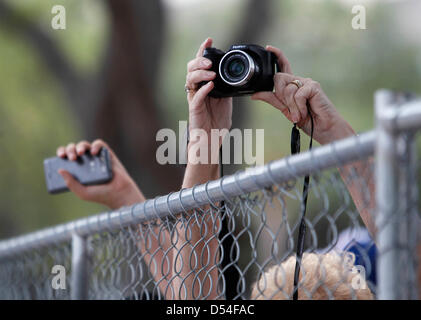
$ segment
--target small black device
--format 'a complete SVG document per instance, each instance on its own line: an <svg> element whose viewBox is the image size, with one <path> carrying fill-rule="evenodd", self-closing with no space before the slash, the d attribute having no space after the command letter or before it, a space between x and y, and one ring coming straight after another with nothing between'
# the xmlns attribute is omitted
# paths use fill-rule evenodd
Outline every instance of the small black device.
<svg viewBox="0 0 421 320"><path fill-rule="evenodd" d="M276 56L271 52L258 45L232 45L227 53L215 48L208 48L204 50L204 57L212 61L212 66L210 70L215 72L217 75L214 81L215 86L208 96L217 98L247 95L262 91L273 91L274 85L273 78L276 71L281 71L278 65ZM206 82L201 84L203 86Z"/></svg>
<svg viewBox="0 0 421 320"><path fill-rule="evenodd" d="M52 194L55 194L68 191L68 189L63 178L58 172L59 169L63 169L69 172L77 180L84 185L91 185L107 183L112 179L112 170L109 152L106 148L102 148L98 154L94 156L87 152L81 156L78 156L77 161L71 161L66 158L56 157L44 159L44 169L47 188L48 192Z"/></svg>

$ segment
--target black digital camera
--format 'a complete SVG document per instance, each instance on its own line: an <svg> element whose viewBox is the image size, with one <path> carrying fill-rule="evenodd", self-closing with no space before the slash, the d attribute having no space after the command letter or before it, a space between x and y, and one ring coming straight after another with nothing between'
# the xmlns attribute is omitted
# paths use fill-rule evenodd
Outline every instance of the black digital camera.
<svg viewBox="0 0 421 320"><path fill-rule="evenodd" d="M206 48L203 56L212 61L212 66L210 70L215 72L217 75L214 81L215 86L208 96L217 98L247 95L262 91L273 91L274 84L273 79L275 72L280 70L276 56L271 52L258 45L232 45L227 53L215 48Z"/></svg>

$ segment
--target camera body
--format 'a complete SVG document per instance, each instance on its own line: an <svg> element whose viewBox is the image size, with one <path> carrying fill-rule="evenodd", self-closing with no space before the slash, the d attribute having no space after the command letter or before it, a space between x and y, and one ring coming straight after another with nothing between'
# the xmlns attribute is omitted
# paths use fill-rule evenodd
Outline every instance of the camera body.
<svg viewBox="0 0 421 320"><path fill-rule="evenodd" d="M212 66L210 70L215 72L217 76L214 81L215 86L208 95L215 98L230 97L248 95L262 91L273 91L274 84L273 79L275 72L280 70L278 65L276 56L271 52L258 45L232 45L227 53L215 48L206 48L203 56L212 61Z"/></svg>

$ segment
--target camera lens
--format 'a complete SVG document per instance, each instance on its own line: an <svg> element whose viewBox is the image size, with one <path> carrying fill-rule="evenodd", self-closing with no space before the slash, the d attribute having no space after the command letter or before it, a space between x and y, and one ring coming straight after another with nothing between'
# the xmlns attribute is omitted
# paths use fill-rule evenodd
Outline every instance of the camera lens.
<svg viewBox="0 0 421 320"><path fill-rule="evenodd" d="M238 77L242 75L244 72L246 68L246 67L243 61L239 59L233 59L235 60L231 61L228 67L228 71L231 77Z"/></svg>
<svg viewBox="0 0 421 320"><path fill-rule="evenodd" d="M246 84L250 80L254 73L255 69L255 65L253 60L246 52L239 50L232 50L227 53L220 61L219 70L220 75L223 81L230 85L235 86L241 86Z"/></svg>

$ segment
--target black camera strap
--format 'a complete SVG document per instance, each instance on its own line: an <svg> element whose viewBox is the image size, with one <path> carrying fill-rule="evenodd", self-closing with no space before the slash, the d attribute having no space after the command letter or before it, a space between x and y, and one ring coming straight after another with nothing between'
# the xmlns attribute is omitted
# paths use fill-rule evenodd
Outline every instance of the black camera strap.
<svg viewBox="0 0 421 320"><path fill-rule="evenodd" d="M298 300L298 286L301 264L304 248L306 229L305 217L307 205L310 177L309 175L306 175L304 179L303 192L303 203L301 207L301 218L297 242L296 255L296 262L294 276L294 283L293 300ZM291 134L291 154L296 154L300 152L300 133L298 129L296 124L294 124ZM312 150L313 134L314 124L309 103L307 101L307 109L310 119L311 124L310 135L310 139L309 150Z"/></svg>

